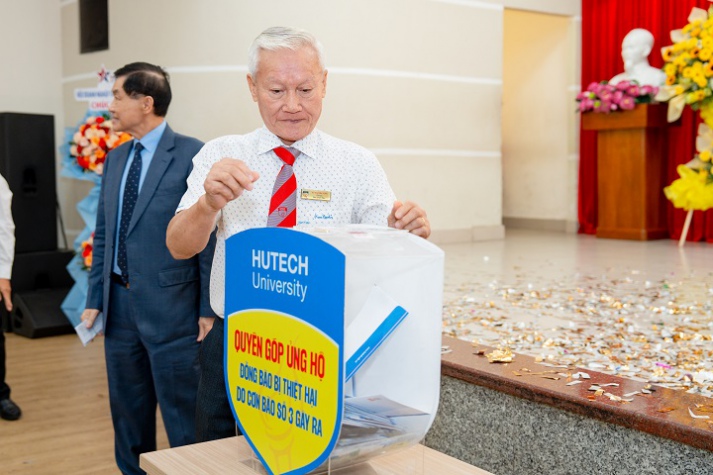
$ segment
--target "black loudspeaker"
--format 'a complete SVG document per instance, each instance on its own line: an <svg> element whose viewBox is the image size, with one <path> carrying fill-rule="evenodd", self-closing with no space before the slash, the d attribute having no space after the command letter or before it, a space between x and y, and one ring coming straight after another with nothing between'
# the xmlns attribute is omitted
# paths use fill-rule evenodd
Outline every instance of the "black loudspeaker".
<svg viewBox="0 0 713 475"><path fill-rule="evenodd" d="M73 285L73 280L65 268L74 256L74 251L64 250L16 254L12 268L13 311L8 315L4 307L0 310L4 331L11 331L30 338L34 338L61 334L73 331L71 324L61 309L61 304Z"/></svg>
<svg viewBox="0 0 713 475"><path fill-rule="evenodd" d="M21 254L16 254L13 264L12 273L12 284L13 292L20 292L37 290L49 288L70 288L74 282L66 267L74 256L74 252L70 250L59 250L55 251L36 252Z"/></svg>
<svg viewBox="0 0 713 475"><path fill-rule="evenodd" d="M0 112L0 173L6 180L13 194L12 207L13 218L15 223L16 253L57 250L56 180L55 161L54 118L50 115L46 115Z"/></svg>
<svg viewBox="0 0 713 475"><path fill-rule="evenodd" d="M68 289L44 289L34 291L13 293L13 309L10 315L11 324L14 333L30 338L36 338L71 333L75 330L60 308L62 302L67 295Z"/></svg>

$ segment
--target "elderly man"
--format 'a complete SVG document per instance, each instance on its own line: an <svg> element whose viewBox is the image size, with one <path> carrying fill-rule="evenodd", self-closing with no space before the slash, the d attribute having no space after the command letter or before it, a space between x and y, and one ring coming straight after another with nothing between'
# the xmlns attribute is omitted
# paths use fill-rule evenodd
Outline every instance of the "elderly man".
<svg viewBox="0 0 713 475"><path fill-rule="evenodd" d="M192 168L192 159L202 146L200 140L175 133L164 120L172 97L168 75L162 68L148 63L131 63L117 70L113 91L114 98L109 108L114 128L131 134L135 139L111 151L105 165L96 221L93 264L89 276L87 307L81 318L90 328L102 312L105 332L105 351L111 411L115 434L115 453L118 466L123 474L140 474L139 454L156 449L156 408L158 402L170 445L177 446L194 443L195 408L199 374L197 363L199 343L215 316L210 306L208 288L215 238L206 241L205 249L188 260L175 260L166 247L166 229L186 188L186 180Z"/></svg>
<svg viewBox="0 0 713 475"><path fill-rule="evenodd" d="M424 238L430 235L430 225L423 210L413 203L396 201L382 168L373 154L358 145L332 137L316 129L326 91L327 77L320 43L308 32L290 28L268 28L256 38L249 52L249 73L246 78L253 100L257 103L265 127L245 135L226 136L208 142L194 160L194 168L188 180L188 188L168 229L166 244L175 258L190 258L203 249L217 223L217 242L211 278L211 303L217 314L223 318L225 270L225 239L248 228L267 226L328 225L359 223L386 225L407 230ZM204 441L236 435L236 429L226 392L223 375L223 322L219 321L206 336L201 351L201 373L197 409L197 440Z"/></svg>

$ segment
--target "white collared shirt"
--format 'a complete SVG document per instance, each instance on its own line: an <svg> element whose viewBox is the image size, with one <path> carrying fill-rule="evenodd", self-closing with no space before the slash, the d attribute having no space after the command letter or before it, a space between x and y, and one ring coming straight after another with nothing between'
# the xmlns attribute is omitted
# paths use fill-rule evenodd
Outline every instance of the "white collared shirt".
<svg viewBox="0 0 713 475"><path fill-rule="evenodd" d="M297 226L328 226L354 223L386 226L395 198L384 171L373 153L356 144L335 138L315 129L311 134L290 146L300 151L293 167L297 182ZM178 207L177 212L192 207L205 192L204 181L213 164L227 157L240 159L252 170L258 172L260 177L254 184L254 188L228 204L220 213L217 220L217 241L211 274L210 290L211 306L220 317L224 317L225 239L246 229L266 226L270 201L275 180L283 163L272 150L283 145L279 138L264 127L248 134L225 136L207 142L193 160L193 169L188 179L188 188ZM301 189L331 193L331 200L301 199Z"/></svg>
<svg viewBox="0 0 713 475"><path fill-rule="evenodd" d="M4 177L0 176L0 278L10 279L14 257L15 239L14 231L15 227L11 212L12 193Z"/></svg>

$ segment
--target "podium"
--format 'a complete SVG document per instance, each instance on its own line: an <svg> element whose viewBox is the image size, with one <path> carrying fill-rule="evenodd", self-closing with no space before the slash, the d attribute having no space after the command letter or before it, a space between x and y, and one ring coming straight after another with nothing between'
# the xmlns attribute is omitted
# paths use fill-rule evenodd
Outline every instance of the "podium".
<svg viewBox="0 0 713 475"><path fill-rule="evenodd" d="M582 113L582 129L597 131L598 161L598 222L596 236L602 238L642 240L667 238L665 197L663 191L665 185L667 137L665 132L668 125L666 118L667 104L640 104L630 111L619 111L608 114L592 113Z"/></svg>

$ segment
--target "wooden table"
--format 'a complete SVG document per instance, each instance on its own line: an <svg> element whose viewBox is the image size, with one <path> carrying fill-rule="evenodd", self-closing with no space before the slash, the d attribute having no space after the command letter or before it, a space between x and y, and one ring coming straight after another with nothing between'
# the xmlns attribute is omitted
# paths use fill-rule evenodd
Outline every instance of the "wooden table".
<svg viewBox="0 0 713 475"><path fill-rule="evenodd" d="M140 458L140 466L150 475L209 475L216 474L253 475L266 473L260 468L255 470L250 462L252 453L245 439L241 436L142 454ZM368 463L335 472L341 475L402 475L406 473L410 475L422 474L475 475L493 475L488 472L475 467L419 444L403 450L376 458ZM416 466L420 470L418 460L422 460L423 472L413 471ZM403 467L409 467L405 472Z"/></svg>

